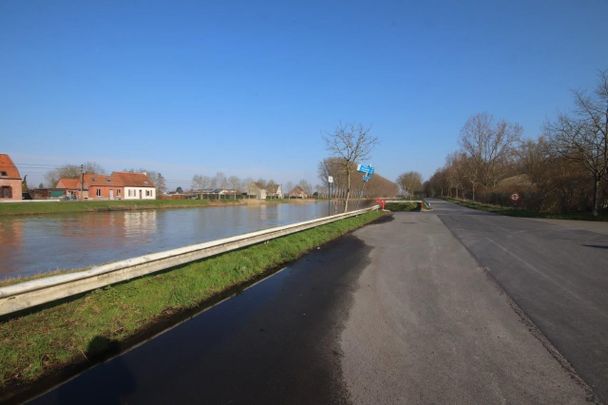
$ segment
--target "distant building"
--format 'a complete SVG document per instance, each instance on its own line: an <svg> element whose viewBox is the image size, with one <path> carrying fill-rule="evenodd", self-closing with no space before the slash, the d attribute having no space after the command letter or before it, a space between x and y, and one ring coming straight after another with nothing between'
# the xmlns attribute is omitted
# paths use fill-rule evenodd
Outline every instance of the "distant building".
<svg viewBox="0 0 608 405"><path fill-rule="evenodd" d="M38 188L36 189L29 189L28 193L32 200L37 200L56 199L60 199L65 198L66 194L66 190L59 188Z"/></svg>
<svg viewBox="0 0 608 405"><path fill-rule="evenodd" d="M68 198L73 199L81 199L81 182L79 178L60 178L56 185L56 188L65 190L65 194ZM86 190L88 191L88 187Z"/></svg>
<svg viewBox="0 0 608 405"><path fill-rule="evenodd" d="M199 199L236 199L239 195L239 191L234 189L222 188L212 188L214 189L208 188L210 189L205 189L193 190L192 194L197 195Z"/></svg>
<svg viewBox="0 0 608 405"><path fill-rule="evenodd" d="M247 197L250 198L260 199L265 200L267 197L267 190L258 183L253 182L249 184L247 192Z"/></svg>
<svg viewBox="0 0 608 405"><path fill-rule="evenodd" d="M147 199L147 200L156 199L156 191L155 186L146 173L114 172L110 176L91 173L87 173L83 175L84 181L82 185L80 178L63 178L58 181L56 188L66 189L66 195L70 198L81 199L124 200Z"/></svg>
<svg viewBox="0 0 608 405"><path fill-rule="evenodd" d="M123 196L122 183L111 175L110 176L90 173L92 174L84 174L84 181L87 191L86 197L89 199L100 199L107 200L122 199Z"/></svg>
<svg viewBox="0 0 608 405"><path fill-rule="evenodd" d="M283 194L282 190L281 185L270 185L266 187L267 194L267 198L277 199L281 199L283 198Z"/></svg>
<svg viewBox="0 0 608 405"><path fill-rule="evenodd" d="M115 179L120 183L121 183L124 189L123 194L123 199L127 200L138 199L156 199L156 189L154 183L151 181L146 173L117 172L113 172L111 177Z"/></svg>
<svg viewBox="0 0 608 405"><path fill-rule="evenodd" d="M22 179L18 170L9 155L5 154L0 154L0 200L22 200Z"/></svg>
<svg viewBox="0 0 608 405"><path fill-rule="evenodd" d="M295 186L288 194L288 198L297 198L304 199L308 198L308 194L306 192L302 187L298 186Z"/></svg>

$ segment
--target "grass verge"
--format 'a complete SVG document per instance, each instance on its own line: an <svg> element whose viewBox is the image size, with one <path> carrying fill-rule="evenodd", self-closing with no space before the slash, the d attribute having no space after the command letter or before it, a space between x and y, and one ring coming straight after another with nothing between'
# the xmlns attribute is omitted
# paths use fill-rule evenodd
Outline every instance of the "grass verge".
<svg viewBox="0 0 608 405"><path fill-rule="evenodd" d="M112 211L138 210L149 209L176 208L190 208L242 203L242 200L135 200L91 201L65 201L31 202L4 203L0 204L0 216L30 215L89 212Z"/></svg>
<svg viewBox="0 0 608 405"><path fill-rule="evenodd" d="M608 213L601 213L598 217L594 217L590 212L553 213L547 213L523 209L515 207L508 207L478 202L469 200L465 200L448 197L444 197L445 200L470 208L503 215L517 217L539 218L558 219L580 220L597 221L608 221Z"/></svg>
<svg viewBox="0 0 608 405"><path fill-rule="evenodd" d="M398 203L394 202L392 203L386 203L385 205L385 209L395 212L400 211L420 211L420 208L419 208L417 203L413 202L400 202Z"/></svg>
<svg viewBox="0 0 608 405"><path fill-rule="evenodd" d="M103 359L147 338L275 271L282 265L298 258L308 251L375 220L384 214L376 211L279 238L268 242L175 268L169 271L102 288L76 298L28 314L0 321L0 400L20 400L65 378Z"/></svg>

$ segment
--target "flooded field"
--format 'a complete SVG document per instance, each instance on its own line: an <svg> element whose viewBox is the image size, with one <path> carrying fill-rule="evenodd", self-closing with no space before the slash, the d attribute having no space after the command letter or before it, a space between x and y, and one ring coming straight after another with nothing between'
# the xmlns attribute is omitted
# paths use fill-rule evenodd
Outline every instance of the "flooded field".
<svg viewBox="0 0 608 405"><path fill-rule="evenodd" d="M327 202L301 204L268 204L253 206L238 206L178 209L85 213L66 215L33 216L0 218L0 279L26 276L61 269L76 269L211 240L328 215Z"/></svg>

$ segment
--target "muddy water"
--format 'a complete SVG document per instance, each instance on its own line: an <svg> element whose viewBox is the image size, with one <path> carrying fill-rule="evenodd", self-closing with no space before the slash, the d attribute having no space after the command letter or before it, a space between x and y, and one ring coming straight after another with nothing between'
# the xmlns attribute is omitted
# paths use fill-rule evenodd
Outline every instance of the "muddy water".
<svg viewBox="0 0 608 405"><path fill-rule="evenodd" d="M45 216L0 218L0 279L25 276L61 269L76 269L220 238L324 216L329 212L326 202L303 204L274 204L255 206L216 207L185 209L87 213Z"/></svg>

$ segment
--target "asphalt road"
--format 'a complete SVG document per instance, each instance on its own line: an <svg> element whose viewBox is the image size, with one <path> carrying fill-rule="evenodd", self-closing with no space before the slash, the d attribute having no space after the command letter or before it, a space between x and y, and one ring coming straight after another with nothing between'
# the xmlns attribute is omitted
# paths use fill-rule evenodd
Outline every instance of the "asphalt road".
<svg viewBox="0 0 608 405"><path fill-rule="evenodd" d="M391 220L365 227L306 256L281 272L125 354L91 369L38 399L34 403L199 403L222 404L245 403L333 404L348 403L463 403L573 404L585 402L589 394L573 374L563 367L530 326L515 312L510 299L445 225L446 217L475 217L452 207L437 205L437 211L430 213L399 213Z"/></svg>
<svg viewBox="0 0 608 405"><path fill-rule="evenodd" d="M453 232L475 257L481 265L485 267L566 359L572 364L578 373L604 401L608 401L608 223L599 223L580 221L536 220L487 214L441 201L432 201L434 211L448 228Z"/></svg>

